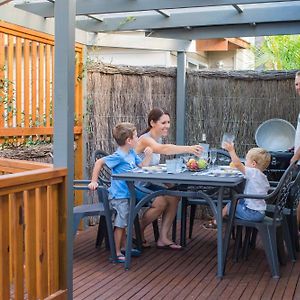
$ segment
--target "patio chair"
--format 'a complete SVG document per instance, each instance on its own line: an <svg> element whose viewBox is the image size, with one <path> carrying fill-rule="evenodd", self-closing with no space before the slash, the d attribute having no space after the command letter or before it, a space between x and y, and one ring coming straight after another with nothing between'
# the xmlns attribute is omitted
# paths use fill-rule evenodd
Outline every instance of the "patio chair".
<svg viewBox="0 0 300 300"><path fill-rule="evenodd" d="M273 278L280 278L277 245L277 229L282 228L284 235L283 235L290 258L294 261L294 259L291 238L287 223L286 218L283 212L286 205L290 189L293 183L292 181L296 168L297 168L295 163L290 165L281 178L276 188L269 194L265 196L259 195L254 195L238 194L233 197L231 207L234 209L230 211L229 224L250 228L255 228L258 232L260 234L263 245L271 272ZM263 221L261 222L248 221L235 218L234 217L237 200L245 198L263 199L268 203L274 205L273 217L265 217ZM227 255L230 237L230 228L227 228L225 236L225 243L224 247L225 251L225 264ZM239 233L237 231L237 236L235 242L235 247L239 247L241 242Z"/></svg>
<svg viewBox="0 0 300 300"><path fill-rule="evenodd" d="M288 196L286 206L283 210L283 213L287 221L292 243L293 257L296 260L296 253L299 252L299 238L298 231L297 212L297 208L299 204L300 196L300 172L297 172L295 180L292 182ZM257 230L253 228L246 228L246 234L243 243L239 244L242 246L242 255L243 259L248 259L249 249L254 249L256 244L256 238ZM284 254L284 250L281 244L278 248L279 256L279 261L283 264L285 263ZM267 205L267 212L274 213L275 205ZM239 249L236 248L234 258L237 262L239 254ZM272 182L272 189L274 190L278 183L279 182ZM241 235L241 228L238 228L239 236Z"/></svg>
<svg viewBox="0 0 300 300"><path fill-rule="evenodd" d="M102 186L98 186L97 191L99 202L91 204L85 204L74 207L73 212L74 219L73 224L73 233L75 237L77 229L81 219L88 216L93 216L97 215L104 220L103 224L105 225L106 231L105 229L107 239L106 241L106 245L111 251L111 256L114 261L116 259L114 239L113 232L112 222L111 220L112 216L111 215L112 211L110 208L108 201L108 192L106 187ZM86 184L90 181L84 180L74 180L74 190L90 191Z"/></svg>
<svg viewBox="0 0 300 300"><path fill-rule="evenodd" d="M291 236L293 248L294 249L295 253L300 251L299 238L299 232L297 216L297 208L299 204L300 200L300 173L299 171L296 177L290 190L290 191L285 212L287 219Z"/></svg>

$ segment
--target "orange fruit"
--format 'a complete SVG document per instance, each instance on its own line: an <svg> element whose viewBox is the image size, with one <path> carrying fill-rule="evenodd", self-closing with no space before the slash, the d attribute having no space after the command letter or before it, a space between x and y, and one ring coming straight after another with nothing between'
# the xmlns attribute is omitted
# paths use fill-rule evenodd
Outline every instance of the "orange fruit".
<svg viewBox="0 0 300 300"><path fill-rule="evenodd" d="M235 164L232 162L231 161L229 165L231 168L235 168Z"/></svg>

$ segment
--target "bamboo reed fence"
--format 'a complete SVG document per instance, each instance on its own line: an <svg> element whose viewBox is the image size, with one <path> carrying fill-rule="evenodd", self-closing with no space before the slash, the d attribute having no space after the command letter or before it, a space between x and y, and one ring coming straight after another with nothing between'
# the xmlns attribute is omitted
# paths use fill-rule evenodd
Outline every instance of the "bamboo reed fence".
<svg viewBox="0 0 300 300"><path fill-rule="evenodd" d="M214 147L220 147L220 142L223 132L233 132L236 136L237 151L243 156L250 147L255 146L254 134L259 124L268 119L275 118L281 118L287 120L295 125L300 106L300 99L297 99L294 89L294 71L288 72L271 71L267 72L243 71L203 71L187 70L185 139L187 144L194 144L200 141L203 133L207 134L207 141ZM169 110L171 117L171 121L175 122L176 94L176 69L172 68L134 67L119 67L97 63L89 65L87 86L88 100L88 124L87 129L89 136L87 147L88 159L87 166L90 171L94 163L92 153L97 149L102 149L110 153L116 148L111 132L116 123L123 121L128 121L137 125L138 132L147 127L147 113L156 106ZM175 143L175 127L174 122L167 142Z"/></svg>

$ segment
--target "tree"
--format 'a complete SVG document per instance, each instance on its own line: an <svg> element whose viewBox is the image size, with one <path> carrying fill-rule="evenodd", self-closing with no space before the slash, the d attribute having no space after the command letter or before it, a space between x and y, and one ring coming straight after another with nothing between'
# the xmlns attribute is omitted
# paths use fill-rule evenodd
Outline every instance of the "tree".
<svg viewBox="0 0 300 300"><path fill-rule="evenodd" d="M273 36L265 37L261 45L253 49L254 53L255 53L256 67L262 67L266 70L289 70L300 69L300 35L282 35L280 36Z"/></svg>

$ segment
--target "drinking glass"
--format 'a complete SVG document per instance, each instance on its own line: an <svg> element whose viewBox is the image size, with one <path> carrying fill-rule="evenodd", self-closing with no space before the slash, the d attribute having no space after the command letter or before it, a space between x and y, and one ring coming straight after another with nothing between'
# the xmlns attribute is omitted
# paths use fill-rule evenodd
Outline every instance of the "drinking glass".
<svg viewBox="0 0 300 300"><path fill-rule="evenodd" d="M203 149L203 151L200 157L206 160L208 159L209 149L210 145L206 143L199 143L199 147L200 145Z"/></svg>
<svg viewBox="0 0 300 300"><path fill-rule="evenodd" d="M214 169L216 160L217 158L217 151L215 149L211 149L210 152L210 160L212 167L212 169Z"/></svg>
<svg viewBox="0 0 300 300"><path fill-rule="evenodd" d="M229 143L233 143L233 142L235 138L234 134L230 133L224 133L222 137L221 147L224 148L224 142Z"/></svg>
<svg viewBox="0 0 300 300"><path fill-rule="evenodd" d="M177 158L176 160L176 164L175 173L180 173L182 172L183 164L183 158Z"/></svg>
<svg viewBox="0 0 300 300"><path fill-rule="evenodd" d="M166 165L167 173L175 174L176 173L176 169L177 161L176 159L169 159L171 160L166 160Z"/></svg>

